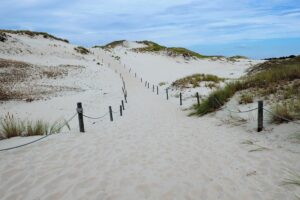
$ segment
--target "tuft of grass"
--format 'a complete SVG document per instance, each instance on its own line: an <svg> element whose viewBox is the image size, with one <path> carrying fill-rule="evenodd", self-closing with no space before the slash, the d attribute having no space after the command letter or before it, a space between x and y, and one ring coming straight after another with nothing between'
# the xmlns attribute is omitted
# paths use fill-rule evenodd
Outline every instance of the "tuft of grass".
<svg viewBox="0 0 300 200"><path fill-rule="evenodd" d="M239 104L246 104L253 103L253 95L249 93L245 93L240 96Z"/></svg>
<svg viewBox="0 0 300 200"><path fill-rule="evenodd" d="M289 178L284 179L283 184L286 185L293 185L300 186L300 174L299 174L295 172L289 172Z"/></svg>
<svg viewBox="0 0 300 200"><path fill-rule="evenodd" d="M26 136L31 136L42 135L47 134L49 128L49 124L41 120L37 120L36 122L28 121L27 120L26 132Z"/></svg>
<svg viewBox="0 0 300 200"><path fill-rule="evenodd" d="M300 99L298 100L290 100L276 105L272 108L272 112L277 115L284 117L282 118L273 115L271 117L271 122L274 123L278 124L286 122L290 122L288 120L293 121L296 120L300 120ZM288 119L287 120L283 119L284 118Z"/></svg>
<svg viewBox="0 0 300 200"><path fill-rule="evenodd" d="M159 86L163 86L167 84L166 82L161 82L160 81Z"/></svg>
<svg viewBox="0 0 300 200"><path fill-rule="evenodd" d="M250 152L255 152L259 151L270 150L269 148L259 146L258 148L247 151Z"/></svg>
<svg viewBox="0 0 300 200"><path fill-rule="evenodd" d="M15 137L18 136L22 136L22 133L23 135L25 129L25 125L24 122L19 120L20 119L15 118L13 114L7 113L4 117L4 118L0 120L0 134L2 139L7 138Z"/></svg>
<svg viewBox="0 0 300 200"><path fill-rule="evenodd" d="M11 114L9 113L5 115L5 117L1 120L0 121L0 139L4 139L13 137L22 136L31 136L44 135L60 133L63 128L66 127L70 130L70 127L67 121L63 119L64 120L58 120L51 124L51 125L48 123L42 120L32 121L25 120L21 120L16 118Z"/></svg>
<svg viewBox="0 0 300 200"><path fill-rule="evenodd" d="M245 141L240 144L254 145L254 142L250 140L245 140Z"/></svg>
<svg viewBox="0 0 300 200"><path fill-rule="evenodd" d="M85 55L90 53L91 52L87 49L81 46L79 46L73 49L78 53L83 54Z"/></svg>
<svg viewBox="0 0 300 200"><path fill-rule="evenodd" d="M214 75L208 74L195 74L179 79L172 83L172 85L173 87L186 88L190 85L195 88L195 87L199 87L200 82L205 82L218 83L224 81L225 79L219 77ZM209 85L214 87L215 85L215 84L213 85Z"/></svg>

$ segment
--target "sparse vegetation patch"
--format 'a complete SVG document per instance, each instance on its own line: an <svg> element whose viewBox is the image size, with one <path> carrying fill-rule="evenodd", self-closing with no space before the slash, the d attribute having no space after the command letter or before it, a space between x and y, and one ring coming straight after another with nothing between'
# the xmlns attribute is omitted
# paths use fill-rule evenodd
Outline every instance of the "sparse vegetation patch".
<svg viewBox="0 0 300 200"><path fill-rule="evenodd" d="M87 49L81 46L79 46L73 49L78 53L85 55L90 53L91 52Z"/></svg>
<svg viewBox="0 0 300 200"><path fill-rule="evenodd" d="M69 41L65 39L59 38L44 32L37 32L26 30L0 30L0 34L3 33L9 33L14 34L27 35L31 37L39 36L40 35L44 37L44 38L48 38L60 41L67 43L69 43Z"/></svg>
<svg viewBox="0 0 300 200"><path fill-rule="evenodd" d="M181 79L177 80L174 82L172 84L173 87L183 88L187 88L191 87L191 86L195 88L195 87L199 87L201 82L219 83L225 80L225 79L219 77L214 75L206 74L193 74L195 75L188 76ZM210 85L213 87L216 85Z"/></svg>

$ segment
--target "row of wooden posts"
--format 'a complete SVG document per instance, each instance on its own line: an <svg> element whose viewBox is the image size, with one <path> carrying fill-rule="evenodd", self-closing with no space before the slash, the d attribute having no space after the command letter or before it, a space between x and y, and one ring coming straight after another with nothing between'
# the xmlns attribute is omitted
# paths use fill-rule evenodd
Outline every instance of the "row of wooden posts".
<svg viewBox="0 0 300 200"><path fill-rule="evenodd" d="M258 119L257 128L257 132L261 132L263 129L263 101L258 101L258 109L257 107L258 113ZM200 105L200 99L199 94L197 91L196 94L197 104ZM181 107L183 104L182 97L182 93L179 93L179 97L180 105ZM169 94L168 89L169 91L168 87L166 90L166 95L167 101L169 98ZM146 86L149 90L149 82L145 81L145 88ZM156 86L156 90L157 96L159 93L159 88L160 87ZM155 87L153 84L152 89L152 91L155 92ZM141 82L143 82L143 80L141 77ZM136 74L135 72L135 76L136 78Z"/></svg>

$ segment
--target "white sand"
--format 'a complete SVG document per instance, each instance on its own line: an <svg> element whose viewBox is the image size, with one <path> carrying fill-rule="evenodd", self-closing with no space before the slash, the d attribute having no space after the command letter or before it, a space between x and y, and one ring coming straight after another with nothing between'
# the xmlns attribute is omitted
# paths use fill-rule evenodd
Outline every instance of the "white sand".
<svg viewBox="0 0 300 200"><path fill-rule="evenodd" d="M261 133L249 132L242 126L233 126L229 123L224 123L212 115L200 118L190 118L180 109L178 105L165 100L162 95L156 96L142 84L120 64L112 59L108 53L98 50L94 57L104 58L105 67L81 80L82 85L94 86L83 93L52 98L46 101L39 101L31 103L15 102L9 102L0 105L1 113L9 112L18 112L18 116L30 116L52 119L56 116L68 116L73 114L75 103L80 100L84 103L85 113L97 116L106 109L109 104L119 104L121 96L121 83L117 74L112 73L114 69L122 72L127 85L128 95L128 103L123 118L117 117L112 124L107 117L95 124L93 120L85 120L87 133L82 134L78 132L77 119L71 123L72 129L69 134L61 134L52 136L35 144L22 148L0 153L0 189L1 199L26 199L30 200L41 199L126 199L130 200L151 199L156 200L181 199L246 199L252 200L256 199L269 200L296 199L296 194L300 194L299 187L282 185L283 178L288 177L286 170L297 171L300 167L299 145L291 142L286 138L292 133L299 130L299 126L285 125L277 126L272 130ZM0 148L6 147L10 145L24 142L23 137L0 141ZM248 152L258 147L254 145L246 145L240 143L250 139L256 144L269 148L269 150L252 152ZM104 89L112 91L106 95L97 94L96 89ZM98 69L96 65L89 65L87 72ZM15 56L15 59L26 60L28 56ZM35 62L43 62L35 57ZM158 74L162 74L167 71L161 70ZM9 56L0 54L2 58ZM80 62L73 59L73 63ZM110 62L111 69L107 68ZM67 58L62 62L68 62Z"/></svg>

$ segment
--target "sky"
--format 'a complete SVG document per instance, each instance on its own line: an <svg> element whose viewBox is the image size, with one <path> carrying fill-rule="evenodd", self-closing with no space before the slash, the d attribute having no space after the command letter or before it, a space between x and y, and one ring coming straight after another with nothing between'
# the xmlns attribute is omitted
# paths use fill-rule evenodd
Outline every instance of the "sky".
<svg viewBox="0 0 300 200"><path fill-rule="evenodd" d="M66 39L75 44L86 46L102 45L112 41L124 39L133 41L140 40L151 40L167 46L185 47L206 55L223 55L227 56L242 55L258 59L267 57L284 56L292 54L300 54L300 0L158 0L56 0L1 0L0 7L0 29L22 29L46 32Z"/></svg>

